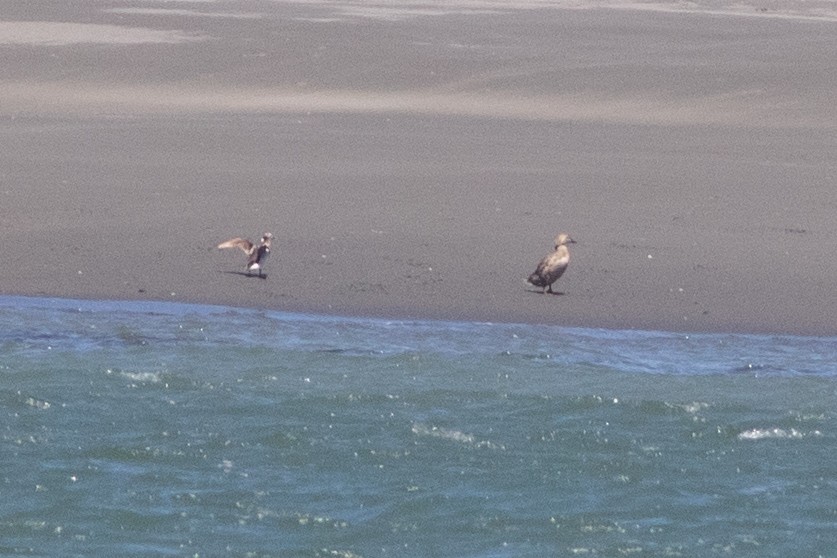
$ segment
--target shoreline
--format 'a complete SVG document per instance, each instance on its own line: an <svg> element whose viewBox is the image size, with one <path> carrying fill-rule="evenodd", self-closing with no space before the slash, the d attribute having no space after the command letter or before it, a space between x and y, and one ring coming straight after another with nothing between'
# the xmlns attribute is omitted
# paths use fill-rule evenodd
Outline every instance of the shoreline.
<svg viewBox="0 0 837 558"><path fill-rule="evenodd" d="M158 300L154 299L109 299L66 297L47 295L33 295L1 294L0 306L12 307L57 308L51 302L58 301L58 309L103 312L127 311L133 313L160 313L179 315L195 312L199 314L238 311L258 313L268 312L283 318L322 321L401 323L442 324L484 326L535 327L540 326L571 330L612 333L632 333L644 335L679 336L715 336L772 337L829 340L837 339L837 335L796 333L775 331L755 332L748 331L678 330L627 328L587 325L567 325L556 323L538 323L514 321L451 319L428 317L399 317L370 314L366 315L358 314L350 315L260 307L232 306L214 302Z"/></svg>

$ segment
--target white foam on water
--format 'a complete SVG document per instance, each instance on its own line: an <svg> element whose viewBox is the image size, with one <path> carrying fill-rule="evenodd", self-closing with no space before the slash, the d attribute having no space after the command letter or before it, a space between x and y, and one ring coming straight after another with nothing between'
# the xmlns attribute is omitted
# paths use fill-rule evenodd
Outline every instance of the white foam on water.
<svg viewBox="0 0 837 558"><path fill-rule="evenodd" d="M155 384L161 382L160 374L156 372L132 372L120 371L119 375L128 379L134 382Z"/></svg>
<svg viewBox="0 0 837 558"><path fill-rule="evenodd" d="M415 434L421 436L427 436L455 442L476 447L483 447L491 449L506 449L488 440L477 440L473 435L465 433L461 431L416 423L412 425L411 431Z"/></svg>
<svg viewBox="0 0 837 558"><path fill-rule="evenodd" d="M781 439L800 439L812 436L822 436L821 432L817 430L806 432L802 432L793 428L789 429L775 428L757 428L745 431L738 434L738 439L743 440Z"/></svg>

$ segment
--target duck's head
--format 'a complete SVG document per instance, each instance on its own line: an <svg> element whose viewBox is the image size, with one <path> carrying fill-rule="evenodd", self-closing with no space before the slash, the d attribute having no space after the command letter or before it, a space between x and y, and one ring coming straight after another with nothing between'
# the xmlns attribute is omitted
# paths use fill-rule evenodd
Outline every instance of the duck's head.
<svg viewBox="0 0 837 558"><path fill-rule="evenodd" d="M561 233L555 237L555 248L558 248L559 246L566 245L572 243L576 243L576 241L571 238L567 233Z"/></svg>

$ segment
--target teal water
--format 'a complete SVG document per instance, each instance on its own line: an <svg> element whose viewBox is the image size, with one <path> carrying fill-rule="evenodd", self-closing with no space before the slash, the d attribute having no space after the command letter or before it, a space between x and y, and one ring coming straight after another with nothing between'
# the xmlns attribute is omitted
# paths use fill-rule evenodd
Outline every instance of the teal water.
<svg viewBox="0 0 837 558"><path fill-rule="evenodd" d="M524 325L363 320L160 303L99 302L0 297L0 556L454 556L459 557L580 556L833 556L837 545L837 339L772 336L705 335L577 329Z"/></svg>

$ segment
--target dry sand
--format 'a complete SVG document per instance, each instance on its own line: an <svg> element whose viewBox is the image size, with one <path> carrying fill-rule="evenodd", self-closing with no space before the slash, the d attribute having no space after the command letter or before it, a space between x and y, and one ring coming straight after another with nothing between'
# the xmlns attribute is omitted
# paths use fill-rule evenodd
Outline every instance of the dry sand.
<svg viewBox="0 0 837 558"><path fill-rule="evenodd" d="M333 314L545 323L596 327L837 335L837 218L837 22L835 2L731 4L720 2L633 4L622 2L247 2L135 2L11 3L0 17L0 229L0 294L187 301ZM561 296L540 295L523 281L561 230L576 238L569 270L556 286ZM230 236L258 236L269 229L277 238L266 280L242 277L244 254L213 249Z"/></svg>

